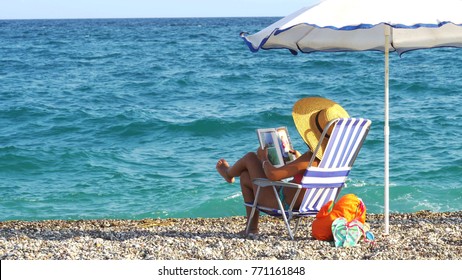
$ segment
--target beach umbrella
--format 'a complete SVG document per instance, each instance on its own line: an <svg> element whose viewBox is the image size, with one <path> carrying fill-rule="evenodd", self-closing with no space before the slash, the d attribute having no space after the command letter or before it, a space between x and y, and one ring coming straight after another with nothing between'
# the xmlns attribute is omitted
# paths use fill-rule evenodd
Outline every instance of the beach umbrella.
<svg viewBox="0 0 462 280"><path fill-rule="evenodd" d="M389 234L389 57L389 52L395 52L400 55L407 51L440 47L462 47L462 0L440 0L436 1L410 0L325 0L313 5L299 10L252 35L241 33L242 37L252 52L262 49L288 49L294 54L316 52L363 51L383 51L385 56L384 99L384 208L385 233Z"/></svg>

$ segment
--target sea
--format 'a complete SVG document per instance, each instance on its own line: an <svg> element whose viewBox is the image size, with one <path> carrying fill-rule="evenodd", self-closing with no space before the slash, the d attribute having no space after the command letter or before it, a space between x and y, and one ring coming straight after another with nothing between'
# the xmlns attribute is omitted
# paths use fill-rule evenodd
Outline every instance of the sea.
<svg viewBox="0 0 462 280"><path fill-rule="evenodd" d="M256 33L280 18L154 18L146 19L0 20L0 220L99 219L187 218L240 216L245 214L239 183L227 184L215 170L217 159L224 158L232 164L246 153L258 149L257 128L287 126L295 148L303 152L307 149L294 126L291 115L292 106L298 99L310 96L321 96L339 102L352 116L372 119L371 130L355 164L342 194L354 193L364 200L368 213L384 213L384 54L380 52L352 52L293 54L286 50L261 50L253 54L239 36L240 32ZM390 55L390 211L403 213L427 210L438 212L462 210L462 49L440 48Z"/></svg>

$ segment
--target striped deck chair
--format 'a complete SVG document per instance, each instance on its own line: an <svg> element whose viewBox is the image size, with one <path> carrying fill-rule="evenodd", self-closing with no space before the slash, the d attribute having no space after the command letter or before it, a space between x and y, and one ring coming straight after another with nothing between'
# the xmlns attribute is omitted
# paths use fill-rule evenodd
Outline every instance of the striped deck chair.
<svg viewBox="0 0 462 280"><path fill-rule="evenodd" d="M369 119L355 118L335 119L328 123L324 129L319 142L320 144L326 133L333 124L334 126L324 153L323 158L317 167L312 166L318 149L320 145L316 148L300 184L296 184L282 181L271 181L267 179L256 179L252 182L257 186L257 190L254 203L245 203L246 206L253 207L246 228L246 234L248 234L250 226L250 222L257 209L272 216L282 217L284 221L291 239L293 239L299 225L301 219L298 219L293 232L290 225L291 219L316 215L324 204L331 200L335 201L343 187L361 147L368 133L371 123ZM279 208L274 209L258 205L258 200L260 188L271 187L276 195ZM285 209L278 195L278 190L285 187L298 189L288 209ZM301 192L302 188L306 189L302 202L299 209L294 209L295 202Z"/></svg>

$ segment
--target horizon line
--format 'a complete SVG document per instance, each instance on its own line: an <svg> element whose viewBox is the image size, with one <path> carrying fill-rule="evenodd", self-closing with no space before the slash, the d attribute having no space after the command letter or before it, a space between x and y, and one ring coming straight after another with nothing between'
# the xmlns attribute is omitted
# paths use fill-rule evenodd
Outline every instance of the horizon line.
<svg viewBox="0 0 462 280"><path fill-rule="evenodd" d="M57 18L59 17L53 18L0 18L0 21L19 20L90 20L95 19L93 20L114 19L198 19L205 18L203 19L210 18L281 18L285 16L174 16L170 17L166 16L161 17L92 17L84 18L86 17L81 17Z"/></svg>

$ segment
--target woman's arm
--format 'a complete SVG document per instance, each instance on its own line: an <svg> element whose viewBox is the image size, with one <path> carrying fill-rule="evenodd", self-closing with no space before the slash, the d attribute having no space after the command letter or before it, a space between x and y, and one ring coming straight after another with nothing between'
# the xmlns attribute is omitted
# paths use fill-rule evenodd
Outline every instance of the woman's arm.
<svg viewBox="0 0 462 280"><path fill-rule="evenodd" d="M312 155L311 150L299 156L296 160L295 160L285 165L278 168L273 166L267 159L262 162L262 167L268 179L273 180L271 181L276 181L287 178L292 177L304 171L307 167L311 159Z"/></svg>

